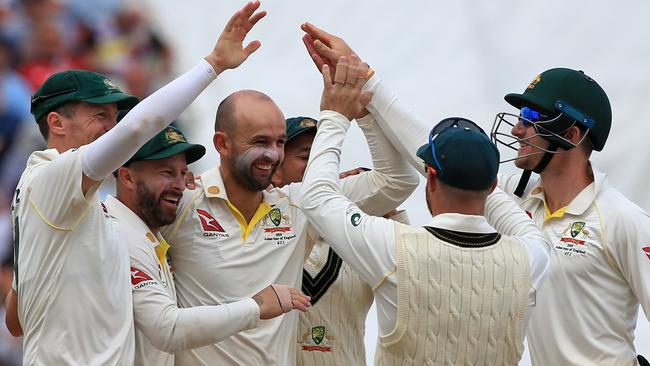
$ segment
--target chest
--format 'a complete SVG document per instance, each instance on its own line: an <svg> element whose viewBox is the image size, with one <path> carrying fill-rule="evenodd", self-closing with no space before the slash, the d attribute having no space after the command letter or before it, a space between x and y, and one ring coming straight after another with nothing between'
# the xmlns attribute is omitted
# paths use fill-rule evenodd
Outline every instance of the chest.
<svg viewBox="0 0 650 366"><path fill-rule="evenodd" d="M616 244L609 241L604 229L604 220L598 211L592 207L588 209L581 215L574 215L567 213L560 217L545 218L545 209L543 204L530 204L523 207L542 230L550 244L551 263L550 274L557 272L567 273L579 276L592 275L596 272L611 271L611 255L610 246Z"/></svg>

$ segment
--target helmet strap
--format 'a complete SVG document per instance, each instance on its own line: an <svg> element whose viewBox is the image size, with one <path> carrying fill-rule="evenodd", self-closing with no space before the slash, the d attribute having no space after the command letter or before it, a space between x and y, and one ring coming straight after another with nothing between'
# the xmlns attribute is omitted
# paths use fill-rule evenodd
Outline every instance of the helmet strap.
<svg viewBox="0 0 650 366"><path fill-rule="evenodd" d="M531 175L532 171L539 174L544 170L552 158L556 154L552 153L558 149L557 143L551 142L548 148L548 151L545 152L540 161L532 170L524 170L516 188L514 194L519 197L522 197L524 191L527 185Z"/></svg>

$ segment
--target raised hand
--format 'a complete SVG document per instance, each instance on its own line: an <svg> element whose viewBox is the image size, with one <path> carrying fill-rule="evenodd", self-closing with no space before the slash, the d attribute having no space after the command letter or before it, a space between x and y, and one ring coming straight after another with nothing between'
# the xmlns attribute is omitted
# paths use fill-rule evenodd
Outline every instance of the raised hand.
<svg viewBox="0 0 650 366"><path fill-rule="evenodd" d="M229 20L219 38L212 52L204 58L212 65L217 75L227 69L232 69L237 67L241 64L254 52L261 46L261 42L257 40L252 41L245 47L243 47L243 42L246 36L257 22L266 15L266 11L256 12L260 5L260 1L256 0L246 4L243 8L237 11Z"/></svg>
<svg viewBox="0 0 650 366"><path fill-rule="evenodd" d="M322 67L322 72L324 84L324 88L321 101L321 110L332 110L340 113L350 120L358 116L363 114L366 106L371 101L372 93L367 91L362 91L363 86L367 80L368 76L368 66L362 63L356 55L353 55L348 58L343 56L339 58L336 64L336 70L332 79L329 67L326 63Z"/></svg>
<svg viewBox="0 0 650 366"><path fill-rule="evenodd" d="M349 59L351 56L356 54L347 44L342 38L331 34L321 29L310 23L303 23L300 28L307 34L302 39L310 56L314 62L319 71L322 70L323 65L328 65L331 74L331 78L334 79L335 68L339 58L343 56Z"/></svg>

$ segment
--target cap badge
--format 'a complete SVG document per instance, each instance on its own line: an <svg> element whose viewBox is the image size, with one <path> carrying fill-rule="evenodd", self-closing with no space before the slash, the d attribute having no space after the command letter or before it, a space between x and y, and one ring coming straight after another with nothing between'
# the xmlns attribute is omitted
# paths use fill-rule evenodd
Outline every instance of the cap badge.
<svg viewBox="0 0 650 366"><path fill-rule="evenodd" d="M314 122L314 121L308 119L305 119L301 120L299 125L304 128L311 127L316 127L316 125Z"/></svg>
<svg viewBox="0 0 650 366"><path fill-rule="evenodd" d="M537 75L533 81L528 85L528 89L533 89L541 80L541 75Z"/></svg>
<svg viewBox="0 0 650 366"><path fill-rule="evenodd" d="M183 135L182 135L172 128L168 128L165 133L165 137L168 142L187 142Z"/></svg>

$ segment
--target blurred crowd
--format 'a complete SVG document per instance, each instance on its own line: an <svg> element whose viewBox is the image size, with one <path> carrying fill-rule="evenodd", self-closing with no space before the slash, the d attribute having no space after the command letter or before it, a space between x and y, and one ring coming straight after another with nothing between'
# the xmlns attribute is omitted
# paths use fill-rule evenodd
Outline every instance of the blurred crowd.
<svg viewBox="0 0 650 366"><path fill-rule="evenodd" d="M172 58L168 47L154 28L144 9L121 0L0 0L0 282L0 294L2 302L11 286L13 258L10 209L13 192L29 155L35 150L43 149L45 144L30 112L30 100L33 93L50 74L67 69L87 69L106 74L125 91L143 98L170 79ZM0 365L21 365L21 342L9 335L4 326L4 307L0 311L1 320L0 333Z"/></svg>

